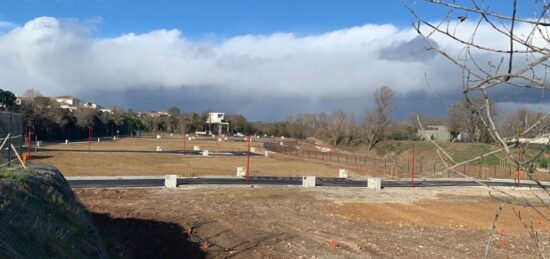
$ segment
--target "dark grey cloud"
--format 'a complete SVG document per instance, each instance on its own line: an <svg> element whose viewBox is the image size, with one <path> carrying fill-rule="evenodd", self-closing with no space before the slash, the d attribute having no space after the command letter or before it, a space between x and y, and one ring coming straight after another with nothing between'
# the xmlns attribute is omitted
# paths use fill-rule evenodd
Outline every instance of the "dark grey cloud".
<svg viewBox="0 0 550 259"><path fill-rule="evenodd" d="M433 50L430 50L431 46L420 36L417 36L410 40L392 43L390 46L384 48L379 51L379 58L387 60L396 61L426 61L434 58L437 56L437 52ZM437 47L437 43L433 42L434 43Z"/></svg>

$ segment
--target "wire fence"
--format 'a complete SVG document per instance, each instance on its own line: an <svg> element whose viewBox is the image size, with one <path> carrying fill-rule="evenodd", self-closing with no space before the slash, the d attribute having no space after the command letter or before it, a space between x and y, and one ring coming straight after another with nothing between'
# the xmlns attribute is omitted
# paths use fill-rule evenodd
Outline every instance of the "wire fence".
<svg viewBox="0 0 550 259"><path fill-rule="evenodd" d="M0 112L0 144L5 143L0 152L0 166L9 166L13 163L16 158L14 153L11 147L12 145L17 148L17 152L21 153L23 148L24 141L23 116L22 114L7 112Z"/></svg>
<svg viewBox="0 0 550 259"><path fill-rule="evenodd" d="M264 142L264 148L271 151L308 160L314 160L323 161L340 164L348 166L364 167L372 169L378 173L395 178L403 178L410 177L413 170L413 164L412 160L401 160L396 158L388 159L383 159L370 157L363 155L350 153L313 151L309 150L299 150L297 141L275 142ZM527 173L517 170L514 166L508 165L468 164L461 165L449 171L446 166L441 162L414 160L414 171L415 177L446 178L463 177L459 173L472 177L480 179L498 178L503 179L528 179ZM537 174L537 179L542 180L546 180L550 179L550 175L546 173Z"/></svg>

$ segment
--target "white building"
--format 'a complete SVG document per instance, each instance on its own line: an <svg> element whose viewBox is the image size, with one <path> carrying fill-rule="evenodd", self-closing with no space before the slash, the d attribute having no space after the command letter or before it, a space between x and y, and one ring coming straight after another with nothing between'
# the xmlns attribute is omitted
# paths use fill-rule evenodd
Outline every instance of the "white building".
<svg viewBox="0 0 550 259"><path fill-rule="evenodd" d="M418 135L421 139L426 140L430 140L438 141L447 142L451 140L451 134L448 127L447 126L439 125L428 125L424 130L420 129L418 132Z"/></svg>
<svg viewBox="0 0 550 259"><path fill-rule="evenodd" d="M85 102L85 103L81 105L85 108L93 109L97 109L101 108L100 106L94 103L90 102Z"/></svg>
<svg viewBox="0 0 550 259"><path fill-rule="evenodd" d="M54 97L55 101L59 103L61 107L62 106L65 105L74 107L79 106L81 100L73 96L60 96L58 97Z"/></svg>

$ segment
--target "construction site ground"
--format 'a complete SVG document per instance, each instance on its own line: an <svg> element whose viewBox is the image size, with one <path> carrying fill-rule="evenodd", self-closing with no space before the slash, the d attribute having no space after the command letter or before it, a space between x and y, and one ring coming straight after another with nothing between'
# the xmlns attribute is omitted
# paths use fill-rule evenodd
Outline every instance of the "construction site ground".
<svg viewBox="0 0 550 259"><path fill-rule="evenodd" d="M493 192L498 199L490 198L487 189L481 187L411 188L390 188L378 192L361 188L337 188L333 187L309 188L281 186L186 186L175 189L75 189L76 194L89 208L112 252L126 257L163 258L179 257L240 258L420 258L478 258L483 257L497 208L504 203L490 246L490 258L537 258L537 249L528 232L515 213L520 212L522 219L530 224L548 240L550 225L532 209L513 204L506 196ZM534 194L548 199L548 195L529 190L503 189L542 207L537 208L546 215L550 212ZM198 249L189 249L189 242L193 242Z"/></svg>

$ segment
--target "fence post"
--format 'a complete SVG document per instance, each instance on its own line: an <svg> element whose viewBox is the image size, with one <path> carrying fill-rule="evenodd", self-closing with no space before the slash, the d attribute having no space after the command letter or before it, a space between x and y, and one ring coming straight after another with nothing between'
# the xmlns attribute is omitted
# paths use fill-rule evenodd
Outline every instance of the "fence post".
<svg viewBox="0 0 550 259"><path fill-rule="evenodd" d="M13 114L9 113L9 121L8 132L11 133L12 131L12 115ZM11 153L9 147L8 150L8 167L11 167ZM11 136L8 140L7 146L10 147L11 145Z"/></svg>

